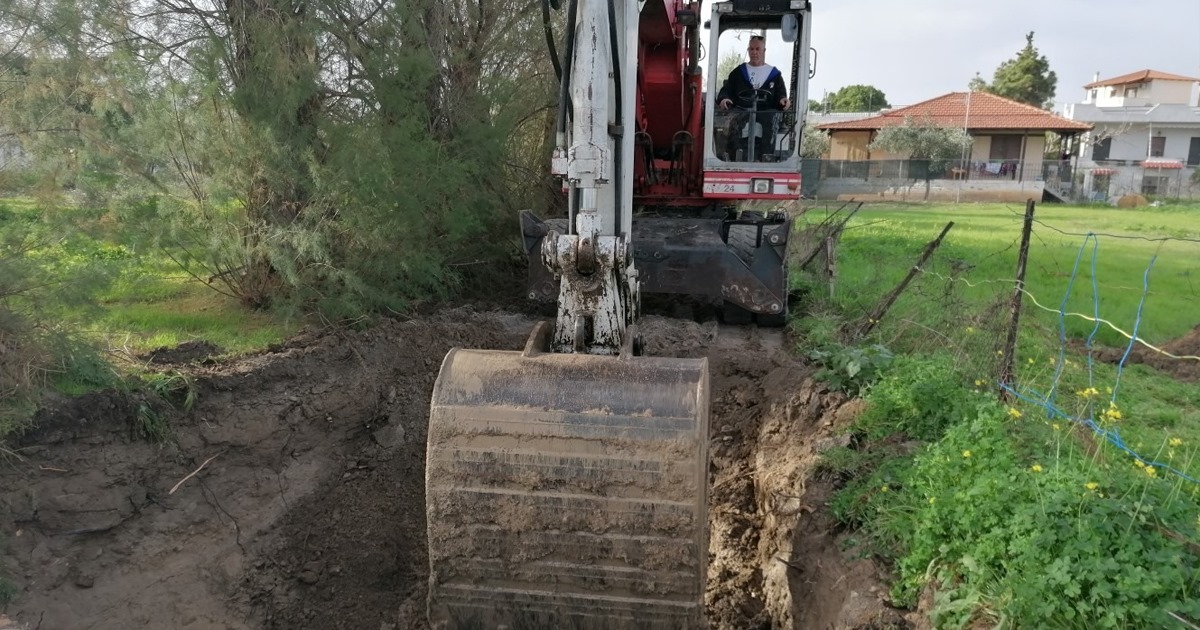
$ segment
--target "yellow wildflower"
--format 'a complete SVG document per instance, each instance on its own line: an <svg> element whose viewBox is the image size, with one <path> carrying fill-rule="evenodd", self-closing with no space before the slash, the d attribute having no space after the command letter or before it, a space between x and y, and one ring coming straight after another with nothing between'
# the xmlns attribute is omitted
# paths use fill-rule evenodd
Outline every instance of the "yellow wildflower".
<svg viewBox="0 0 1200 630"><path fill-rule="evenodd" d="M970 458L972 456L972 452L969 450L966 450L962 451L962 457L966 458Z"/></svg>
<svg viewBox="0 0 1200 630"><path fill-rule="evenodd" d="M1140 460L1135 460L1134 462L1135 466L1139 467L1140 468L1145 468L1146 464Z"/></svg>
<svg viewBox="0 0 1200 630"><path fill-rule="evenodd" d="M1031 472L1039 473L1043 471L1043 467L1039 464L1035 464L1030 467Z"/></svg>
<svg viewBox="0 0 1200 630"><path fill-rule="evenodd" d="M1168 442L1169 446L1175 447L1183 445L1183 440L1180 438L1170 438Z"/></svg>
<svg viewBox="0 0 1200 630"><path fill-rule="evenodd" d="M936 503L936 497L929 497L928 501L931 505L932 504Z"/></svg>
<svg viewBox="0 0 1200 630"><path fill-rule="evenodd" d="M981 387L984 385L984 381L981 379L976 379L974 382L976 387Z"/></svg>
<svg viewBox="0 0 1200 630"><path fill-rule="evenodd" d="M1061 430L1061 427L1059 423L1053 423L1052 426L1053 431L1057 431Z"/></svg>
<svg viewBox="0 0 1200 630"><path fill-rule="evenodd" d="M997 350L996 352L997 356L1003 356L1004 354L1003 350Z"/></svg>
<svg viewBox="0 0 1200 630"><path fill-rule="evenodd" d="M1028 363L1032 365L1033 364L1035 363L1034 359L1031 357L1029 358L1028 359Z"/></svg>
<svg viewBox="0 0 1200 630"><path fill-rule="evenodd" d="M889 487L887 485L883 485L881 488L881 492L885 493L889 491Z"/></svg>
<svg viewBox="0 0 1200 630"><path fill-rule="evenodd" d="M1094 482L1089 482L1085 484L1085 488L1090 491L1095 491L1098 487L1098 483Z"/></svg>
<svg viewBox="0 0 1200 630"><path fill-rule="evenodd" d="M1156 477L1157 473L1155 466L1146 466L1144 470L1148 476L1152 478Z"/></svg>
<svg viewBox="0 0 1200 630"><path fill-rule="evenodd" d="M1008 407L1008 415L1015 419L1022 418L1023 414L1020 410L1014 407Z"/></svg>

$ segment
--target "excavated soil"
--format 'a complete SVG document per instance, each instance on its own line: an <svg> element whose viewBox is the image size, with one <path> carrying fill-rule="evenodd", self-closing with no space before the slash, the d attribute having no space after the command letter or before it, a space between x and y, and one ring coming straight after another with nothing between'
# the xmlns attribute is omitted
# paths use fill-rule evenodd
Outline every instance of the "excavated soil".
<svg viewBox="0 0 1200 630"><path fill-rule="evenodd" d="M7 546L0 572L17 592L4 611L19 628L94 630L135 628L226 629L417 629L426 627L423 609L428 568L425 548L424 457L429 396L443 357L452 346L518 350L533 324L525 315L458 309L411 321L386 321L367 330L309 333L259 355L215 362L207 345L156 352L154 364L189 376L198 396L191 412L173 413L142 398L112 391L51 401L39 415L38 428L0 454L0 537ZM871 562L844 557L823 504L832 489L808 479L819 452L853 417L858 404L826 391L785 350L782 332L650 317L643 322L649 355L709 357L712 377L709 621L712 629L905 627L898 614L881 603L881 584ZM171 441L160 445L140 439L146 423L169 421Z"/></svg>
<svg viewBox="0 0 1200 630"><path fill-rule="evenodd" d="M1179 380L1190 382L1200 382L1200 361L1194 357L1200 357L1200 326L1197 326L1186 334L1162 345L1161 349L1166 353L1180 357L1192 357L1194 358L1175 358L1154 351L1140 344L1136 344L1125 359L1126 348L1105 348L1098 351L1099 358L1110 363L1118 363L1124 358L1127 363L1141 363L1155 368Z"/></svg>

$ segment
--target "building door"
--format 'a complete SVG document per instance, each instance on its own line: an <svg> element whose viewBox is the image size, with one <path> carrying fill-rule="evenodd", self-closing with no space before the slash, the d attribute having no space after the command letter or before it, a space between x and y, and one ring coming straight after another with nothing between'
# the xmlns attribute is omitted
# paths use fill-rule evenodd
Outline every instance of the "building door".
<svg viewBox="0 0 1200 630"><path fill-rule="evenodd" d="M1200 137L1192 137L1190 140L1189 152L1188 154L1187 165L1192 166L1200 165Z"/></svg>
<svg viewBox="0 0 1200 630"><path fill-rule="evenodd" d="M1112 139L1110 136L1097 142L1093 145L1092 160L1095 161L1101 161L1108 160L1111 151Z"/></svg>

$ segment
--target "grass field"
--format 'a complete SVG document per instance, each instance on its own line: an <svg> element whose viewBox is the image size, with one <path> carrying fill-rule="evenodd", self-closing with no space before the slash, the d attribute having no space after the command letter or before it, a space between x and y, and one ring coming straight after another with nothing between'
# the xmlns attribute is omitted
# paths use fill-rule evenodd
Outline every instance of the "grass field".
<svg viewBox="0 0 1200 630"><path fill-rule="evenodd" d="M30 198L11 198L0 201L0 236L18 234L25 252L6 261L0 250L0 262L24 263L23 273L37 280L28 283L39 289L14 294L10 304L42 321L50 321L67 332L97 344L102 349L137 354L156 348L201 339L215 344L229 355L257 350L294 334L302 324L279 313L246 310L233 298L213 290L181 269L157 246L133 242L102 214L91 215L68 208L46 209Z"/></svg>
<svg viewBox="0 0 1200 630"><path fill-rule="evenodd" d="M1173 439L1189 446L1190 459L1179 448L1175 459L1195 478L1200 478L1200 462L1193 456L1200 441L1200 384L1181 381L1150 367L1128 364L1119 377L1116 365L1088 357L1086 342L1091 335L1095 348L1108 347L1119 355L1131 342L1123 331L1158 346L1185 335L1200 324L1200 205L1131 209L1037 204L1031 241L1021 328L1015 361L1018 390L1032 398L1045 400L1053 392L1055 406L1071 414L1102 415L1111 398L1123 417L1111 426L1127 444L1149 459L1166 452ZM906 274L923 248L950 220L955 223L939 250L879 325L876 338L898 352L952 352L958 356L968 382L982 381L987 389L995 380L1013 292L1024 207L1015 205L866 205L847 226L838 255L834 310L847 318L861 317ZM1020 405L1027 417L1045 417L1047 412L1036 405ZM823 219L826 206L818 206L807 215L809 223ZM1097 314L1113 326L1091 321ZM1079 396L1092 386L1098 394Z"/></svg>
<svg viewBox="0 0 1200 630"><path fill-rule="evenodd" d="M868 205L848 224L837 253L834 292L810 276L796 277L814 298L794 322L802 350L815 347L832 387L860 373L882 353L864 354L862 348L887 347L896 355L862 391L868 405L852 427L857 445L826 454L821 465L843 484L829 506L851 533L848 545L886 562L893 573L891 601L913 607L932 584L934 602L925 609L935 627L1029 627L1094 628L1173 627L1179 619L1200 622L1200 451L1200 384L1140 364L1114 365L1130 342L1127 332L1158 346L1184 337L1200 323L1194 277L1200 264L1200 207L1171 206L1130 210L1038 204L1030 248L1021 324L1014 357L1005 356L1024 208L1004 205ZM910 270L925 246L951 220L956 224L939 249L866 339L852 334L878 301ZM1017 400L998 400L1000 365L1012 359ZM820 222L826 209L818 206L804 221Z"/></svg>

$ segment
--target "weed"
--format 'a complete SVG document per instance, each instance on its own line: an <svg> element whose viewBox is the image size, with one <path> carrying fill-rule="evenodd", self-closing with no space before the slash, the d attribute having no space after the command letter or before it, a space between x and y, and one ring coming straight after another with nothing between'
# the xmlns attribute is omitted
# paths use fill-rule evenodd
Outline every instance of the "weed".
<svg viewBox="0 0 1200 630"><path fill-rule="evenodd" d="M893 359L892 353L884 346L876 344L866 347L833 346L811 352L809 357L823 367L814 377L825 382L832 391L843 391L853 395L862 391L873 383L883 369L887 367Z"/></svg>
<svg viewBox="0 0 1200 630"><path fill-rule="evenodd" d="M18 593L18 589L7 579L0 577L0 608L6 607Z"/></svg>
<svg viewBox="0 0 1200 630"><path fill-rule="evenodd" d="M148 389L161 399L169 403L175 408L186 412L192 410L198 397L198 392L192 379L186 375L175 371L165 372L166 373L150 372L142 375L142 379L146 382Z"/></svg>
<svg viewBox="0 0 1200 630"><path fill-rule="evenodd" d="M172 439L172 430L167 416L157 409L149 401L142 401L138 404L137 415L138 424L137 429L139 437L154 443L169 443Z"/></svg>

